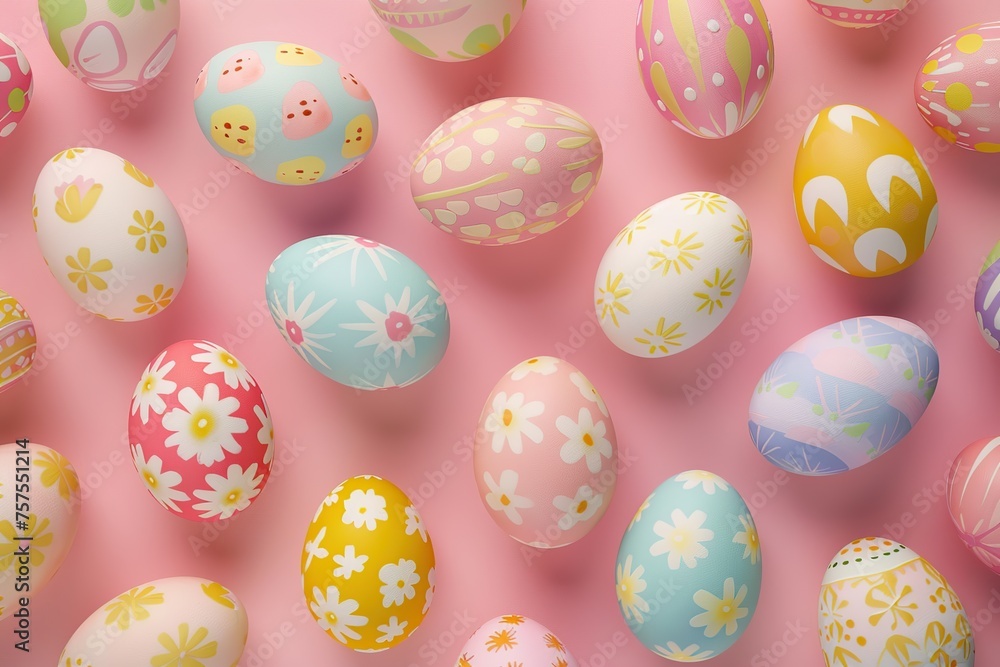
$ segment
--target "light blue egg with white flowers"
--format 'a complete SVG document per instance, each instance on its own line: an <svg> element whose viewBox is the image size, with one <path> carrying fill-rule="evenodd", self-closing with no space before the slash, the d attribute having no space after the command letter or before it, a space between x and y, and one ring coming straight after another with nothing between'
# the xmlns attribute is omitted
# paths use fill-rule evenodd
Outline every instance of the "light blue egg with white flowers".
<svg viewBox="0 0 1000 667"><path fill-rule="evenodd" d="M373 390L410 385L425 376L442 360L450 338L450 321L447 306L439 289L421 267L399 251L368 239L342 235L326 235L303 240L285 249L273 262L266 278L266 298L275 324L290 347L315 369L339 383L358 389Z"/></svg>
<svg viewBox="0 0 1000 667"><path fill-rule="evenodd" d="M616 592L620 610L631 632L649 649L660 656L679 662L698 662L718 656L734 645L749 624L759 603L762 575L761 549L756 528L747 505L731 484L711 472L693 469L668 478L640 506L623 537L616 563Z"/></svg>

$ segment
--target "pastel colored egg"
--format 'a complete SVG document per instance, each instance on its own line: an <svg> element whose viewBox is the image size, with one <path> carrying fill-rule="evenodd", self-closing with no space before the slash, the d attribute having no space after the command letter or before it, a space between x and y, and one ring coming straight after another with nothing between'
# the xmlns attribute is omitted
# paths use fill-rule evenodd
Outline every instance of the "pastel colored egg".
<svg viewBox="0 0 1000 667"><path fill-rule="evenodd" d="M36 330L26 310L12 295L0 290L0 393L10 388L30 371L36 354L37 344Z"/></svg>
<svg viewBox="0 0 1000 667"><path fill-rule="evenodd" d="M527 0L429 0L369 0L374 13L397 41L415 53L438 61L457 62L474 59L493 51L507 38L522 16Z"/></svg>
<svg viewBox="0 0 1000 667"><path fill-rule="evenodd" d="M361 652L378 652L397 646L418 629L429 609L435 592L435 559L432 543L421 517L408 497L392 483L375 476L366 475L348 479L333 490L320 505L308 528L301 561L305 599L312 616L327 634L353 650Z"/></svg>
<svg viewBox="0 0 1000 667"><path fill-rule="evenodd" d="M928 56L917 75L914 90L917 107L923 118L934 131L951 143L966 149L986 153L1000 153L1000 39L996 34L1000 29L1000 20L966 27L944 40Z"/></svg>
<svg viewBox="0 0 1000 667"><path fill-rule="evenodd" d="M441 230L469 243L494 246L526 242L559 226L578 213L595 191L603 166L603 150L596 130L577 113L561 105L533 98L502 98L489 100L467 108L445 121L425 140L413 165L410 180L412 196L422 216Z"/></svg>
<svg viewBox="0 0 1000 667"><path fill-rule="evenodd" d="M51 48L62 65L89 86L99 90L116 92L133 90L148 84L163 72L175 50L180 20L180 0L38 0L38 7Z"/></svg>
<svg viewBox="0 0 1000 667"><path fill-rule="evenodd" d="M677 0L668 3L640 0L636 25L636 45L639 69L647 93L662 115L675 126L697 137L715 139L733 135L748 124L759 111L772 81L774 66L774 46L771 29L761 0Z"/></svg>
<svg viewBox="0 0 1000 667"><path fill-rule="evenodd" d="M357 389L374 390L410 385L427 375L443 358L450 336L450 321L446 302L439 289L423 269L399 251L374 241L353 236L333 235L305 239L284 250L272 263L266 278L266 297L274 322L287 344L309 365L332 380Z"/></svg>
<svg viewBox="0 0 1000 667"><path fill-rule="evenodd" d="M601 327L610 340L623 351L639 357L656 358L678 353L694 346L708 336L726 319L740 295L749 272L752 249L752 237L747 217L735 202L723 196L707 192L690 192L664 200L644 210L619 232L606 251L598 269L594 289L594 302Z"/></svg>
<svg viewBox="0 0 1000 667"><path fill-rule="evenodd" d="M812 476L830 475L857 468L886 453L908 434L923 414L935 392L939 374L939 357L933 342L923 330L908 321L890 317L869 316L844 320L814 331L789 347L772 362L756 385L749 407L749 431L756 448L770 463L793 473Z"/></svg>
<svg viewBox="0 0 1000 667"><path fill-rule="evenodd" d="M995 573L1000 574L1000 484L995 483L1000 477L1000 438L986 438L975 441L963 450L953 463L949 474L947 496L951 517L963 541L981 561Z"/></svg>
<svg viewBox="0 0 1000 667"><path fill-rule="evenodd" d="M61 152L43 166L35 185L33 200L33 213L37 238L43 258L59 284L79 306L105 319L124 321L144 320L162 312L178 297L187 272L188 250L186 234L178 214L168 197L153 179L132 163L110 152L92 148L72 148Z"/></svg>
<svg viewBox="0 0 1000 667"><path fill-rule="evenodd" d="M555 548L574 543L590 532L601 519L612 500L617 481L618 464L616 435L608 408L590 381L575 367L563 360L545 356L526 360L509 371L493 388L480 416L474 449L474 471L482 502L495 523L516 541L538 548Z"/></svg>
<svg viewBox="0 0 1000 667"><path fill-rule="evenodd" d="M955 591L940 572L910 549L892 540L879 537L856 539L841 549L828 566L821 585L818 617L821 645L826 664L874 665L891 663L913 665L947 665L951 667L973 667L975 655L974 640L969 620Z"/></svg>
<svg viewBox="0 0 1000 667"><path fill-rule="evenodd" d="M903 133L878 114L858 106L844 104L823 109L808 125L797 153L794 170L794 196L796 211L803 235L813 252L826 263L841 271L860 277L878 277L893 274L910 266L921 257L931 242L938 223L938 198L930 173L915 147Z"/></svg>
<svg viewBox="0 0 1000 667"><path fill-rule="evenodd" d="M640 506L624 534L617 558L615 580L619 608L628 627L646 648L661 656L677 662L698 662L719 656L735 644L751 622L759 600L762 577L761 547L755 523L743 498L725 479L705 470L689 470L665 480Z"/></svg>
<svg viewBox="0 0 1000 667"><path fill-rule="evenodd" d="M100 607L81 623L60 654L58 665L73 667L133 667L138 664L167 667L231 667L239 662L247 639L248 621L246 609L233 592L218 582L192 577L172 577L152 581L129 589Z"/></svg>
<svg viewBox="0 0 1000 667"><path fill-rule="evenodd" d="M185 340L176 343L163 350L145 369L133 393L128 424L128 431L132 460L144 486L162 507L186 519L197 521L224 520L246 509L256 500L268 481L274 457L274 435L271 417L260 386L243 364L225 349L209 341Z"/></svg>
<svg viewBox="0 0 1000 667"><path fill-rule="evenodd" d="M1000 351L1000 299L996 298L1000 295L1000 243L996 243L980 271L976 286L974 297L974 307L980 331L986 341L992 349Z"/></svg>
<svg viewBox="0 0 1000 667"><path fill-rule="evenodd" d="M69 553L78 528L81 500L79 479L71 463L57 451L39 444L21 441L17 443L0 445L0 620L15 616L22 607L21 598L29 599L47 586ZM24 581L30 584L25 590Z"/></svg>
<svg viewBox="0 0 1000 667"><path fill-rule="evenodd" d="M0 32L0 138L8 137L23 120L33 95L33 77L30 65L25 55L15 42Z"/></svg>
<svg viewBox="0 0 1000 667"><path fill-rule="evenodd" d="M377 137L378 120L375 106L367 89L349 70L330 58L308 47L291 43L255 42L231 47L217 54L202 69L195 83L194 106L199 126L212 147L228 161L243 171L271 183L290 185L308 185L331 180L358 167L371 150Z"/></svg>
<svg viewBox="0 0 1000 667"><path fill-rule="evenodd" d="M496 664L529 667L577 667L578 663L561 640L543 625L522 615L510 614L492 619L483 624L466 642L457 661L456 667L491 667Z"/></svg>
<svg viewBox="0 0 1000 667"><path fill-rule="evenodd" d="M839 26L851 28L870 28L876 26L892 19L907 6L910 0L807 0L810 6L818 13L829 21Z"/></svg>

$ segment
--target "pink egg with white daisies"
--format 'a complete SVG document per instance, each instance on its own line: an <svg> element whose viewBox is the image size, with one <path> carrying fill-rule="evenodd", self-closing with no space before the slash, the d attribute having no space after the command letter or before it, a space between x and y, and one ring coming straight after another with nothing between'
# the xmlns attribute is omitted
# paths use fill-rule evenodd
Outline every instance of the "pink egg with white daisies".
<svg viewBox="0 0 1000 667"><path fill-rule="evenodd" d="M257 381L236 357L220 346L204 340L185 340L171 345L155 357L142 374L131 400L128 432L132 458L143 484L156 501L167 510L189 520L212 521L227 519L250 506L259 496L269 477L274 456L274 434L268 407Z"/></svg>

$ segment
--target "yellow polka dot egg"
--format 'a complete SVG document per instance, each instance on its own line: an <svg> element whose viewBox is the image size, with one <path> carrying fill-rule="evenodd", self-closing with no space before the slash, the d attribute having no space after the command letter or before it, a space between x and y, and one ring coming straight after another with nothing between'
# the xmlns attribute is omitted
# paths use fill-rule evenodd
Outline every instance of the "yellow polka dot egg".
<svg viewBox="0 0 1000 667"><path fill-rule="evenodd" d="M967 26L945 40L928 55L916 78L914 92L917 107L922 117L934 131L951 143L968 150L986 153L1000 153L1000 21Z"/></svg>

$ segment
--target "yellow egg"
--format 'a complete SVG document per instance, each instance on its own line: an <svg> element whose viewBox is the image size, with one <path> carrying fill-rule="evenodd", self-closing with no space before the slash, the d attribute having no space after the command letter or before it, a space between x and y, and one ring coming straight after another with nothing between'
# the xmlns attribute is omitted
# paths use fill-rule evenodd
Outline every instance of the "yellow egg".
<svg viewBox="0 0 1000 667"><path fill-rule="evenodd" d="M413 633L423 621L433 599L435 562L432 544L419 514L408 497L393 484L378 477L365 475L348 479L331 492L319 507L307 531L301 564L304 594L310 611L322 629L339 642L358 652L377 652L396 646Z"/></svg>
<svg viewBox="0 0 1000 667"><path fill-rule="evenodd" d="M827 264L854 276L875 277L888 275L908 267L920 258L930 243L937 225L938 211L936 190L926 166L909 139L883 117L862 107L844 104L824 109L810 122L798 151L794 173L794 195L797 215L803 233L812 250Z"/></svg>

